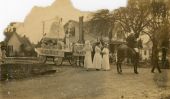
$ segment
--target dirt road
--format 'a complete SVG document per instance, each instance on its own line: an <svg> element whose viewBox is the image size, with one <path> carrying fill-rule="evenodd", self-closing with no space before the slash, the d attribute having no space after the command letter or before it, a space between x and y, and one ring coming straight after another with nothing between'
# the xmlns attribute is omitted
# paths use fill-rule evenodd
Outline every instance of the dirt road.
<svg viewBox="0 0 170 99"><path fill-rule="evenodd" d="M3 82L0 83L0 99L170 99L170 70L163 70L163 74L156 73L154 74L150 73L150 69L139 68L139 74L134 74L132 68L124 68L123 70L123 74L119 75L116 71L115 67L114 67L109 71L87 71L82 68L72 67L67 66L69 67L57 67L58 72L54 74L47 75L43 75L36 77L28 78L20 80L15 80Z"/></svg>

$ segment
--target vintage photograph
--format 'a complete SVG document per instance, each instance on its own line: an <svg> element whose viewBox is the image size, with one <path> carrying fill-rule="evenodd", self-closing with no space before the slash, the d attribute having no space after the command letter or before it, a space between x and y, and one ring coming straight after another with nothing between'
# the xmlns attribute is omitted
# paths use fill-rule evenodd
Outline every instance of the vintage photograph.
<svg viewBox="0 0 170 99"><path fill-rule="evenodd" d="M5 28L3 33L5 37L4 41L0 41L0 99L170 99L170 28L170 0L127 0L127 7L120 7L114 10L102 9L95 11L83 11L76 9L70 0L55 0L51 5L46 7L34 6L27 16L25 18L23 22L19 22L13 21Z"/></svg>

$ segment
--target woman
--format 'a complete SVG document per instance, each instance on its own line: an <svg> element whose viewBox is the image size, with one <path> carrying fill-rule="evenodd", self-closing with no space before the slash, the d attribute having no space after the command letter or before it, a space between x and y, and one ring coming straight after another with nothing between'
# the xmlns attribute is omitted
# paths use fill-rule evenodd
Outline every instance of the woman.
<svg viewBox="0 0 170 99"><path fill-rule="evenodd" d="M84 49L85 53L84 66L87 70L93 68L92 60L91 53L93 49L92 50L92 46L91 46L89 41L87 41L86 40Z"/></svg>
<svg viewBox="0 0 170 99"><path fill-rule="evenodd" d="M101 63L102 59L100 45L100 43L97 43L95 49L95 53L93 61L93 64L96 69L96 70L100 70L101 69L102 61Z"/></svg>
<svg viewBox="0 0 170 99"><path fill-rule="evenodd" d="M109 45L105 44L103 49L102 52L103 56L102 61L102 69L105 70L110 70L109 56L109 51L108 46Z"/></svg>

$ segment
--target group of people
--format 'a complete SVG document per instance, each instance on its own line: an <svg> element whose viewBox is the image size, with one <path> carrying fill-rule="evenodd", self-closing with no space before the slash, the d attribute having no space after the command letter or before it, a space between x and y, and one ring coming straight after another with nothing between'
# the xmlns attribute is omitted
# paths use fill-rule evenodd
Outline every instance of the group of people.
<svg viewBox="0 0 170 99"><path fill-rule="evenodd" d="M99 45L102 45L98 42L95 47L94 49L95 53L92 61L92 53L93 49L90 43L90 41L86 41L85 44L85 46L83 50L85 51L84 67L88 70L90 69L103 70L110 70L109 57L109 53L108 44L104 44L103 48Z"/></svg>

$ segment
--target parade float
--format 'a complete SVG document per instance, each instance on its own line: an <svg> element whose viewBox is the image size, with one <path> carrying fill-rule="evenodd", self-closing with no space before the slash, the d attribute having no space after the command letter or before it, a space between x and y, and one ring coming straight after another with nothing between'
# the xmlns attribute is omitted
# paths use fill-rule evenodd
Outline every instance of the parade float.
<svg viewBox="0 0 170 99"><path fill-rule="evenodd" d="M66 34L64 30L64 28L62 24L62 20L63 19L59 18L54 20L56 21L52 23L50 31L48 34L44 34L40 42L40 46L36 48L35 49L35 50L37 53L39 60L41 63L45 63L49 60L51 60L57 65L62 65L63 63L63 61L67 60L70 64L71 65L80 65L80 58L82 62L82 58L84 55L83 49L84 45L83 42L79 40L80 41L74 42L75 43L69 41L69 33ZM82 30L81 28L80 31ZM83 38L82 36L81 39Z"/></svg>

